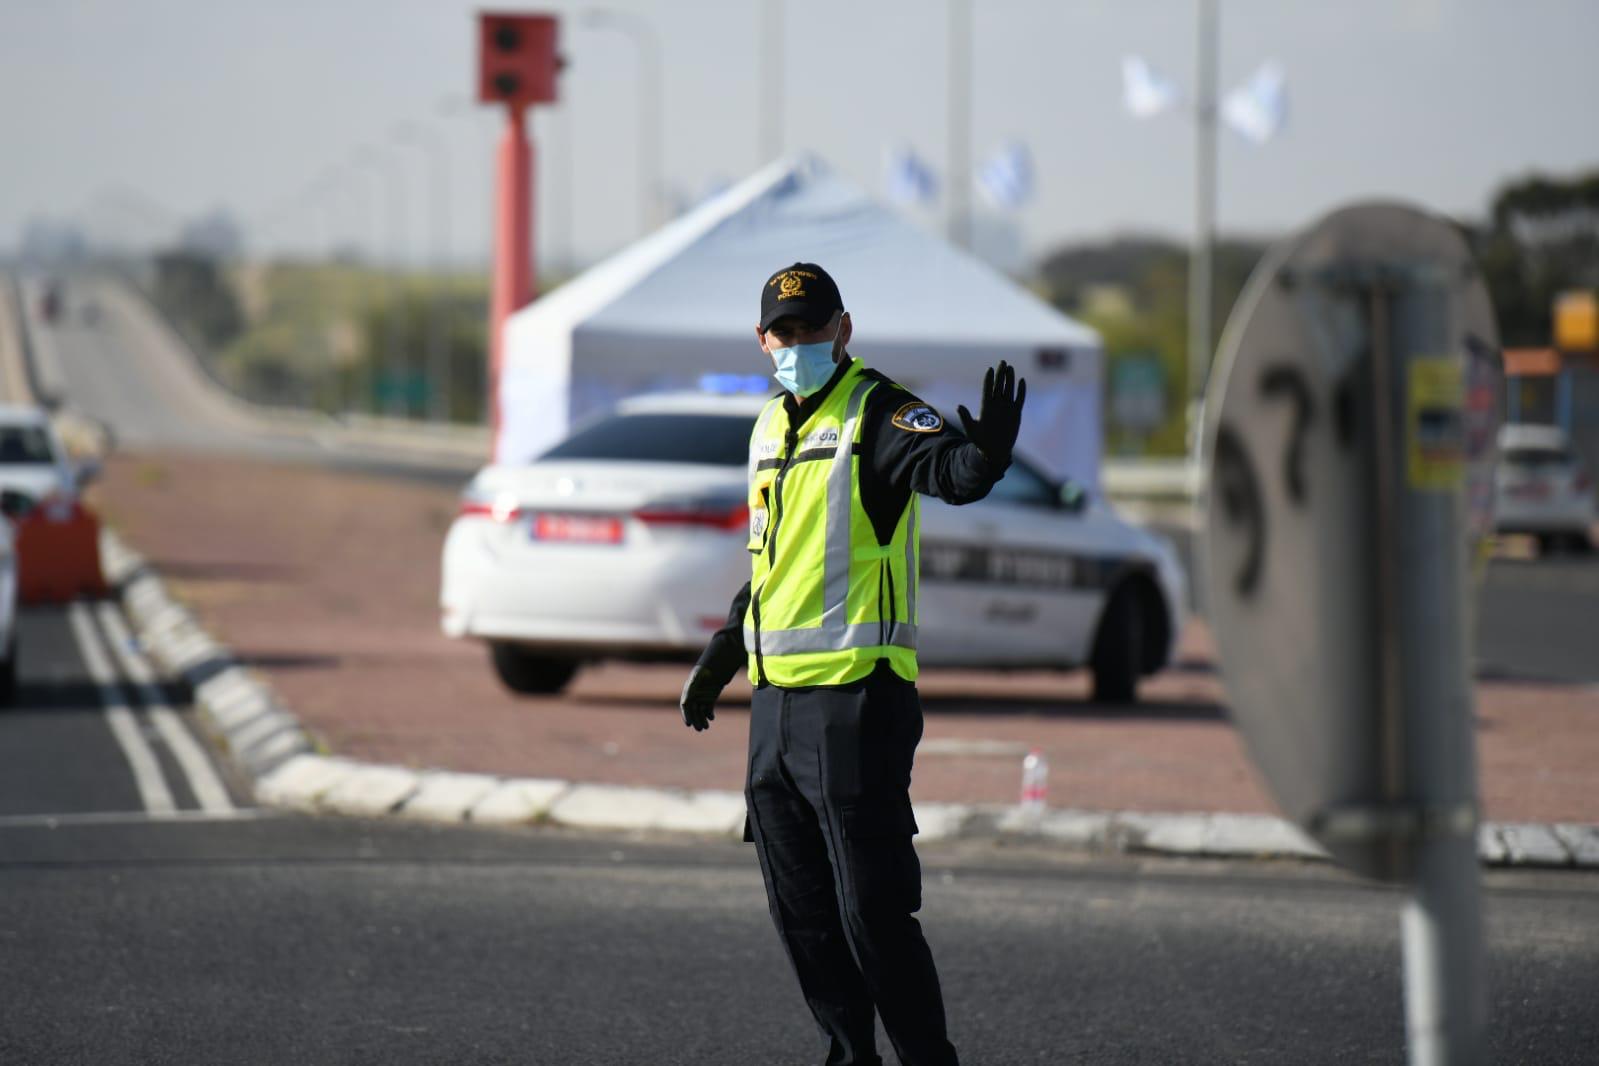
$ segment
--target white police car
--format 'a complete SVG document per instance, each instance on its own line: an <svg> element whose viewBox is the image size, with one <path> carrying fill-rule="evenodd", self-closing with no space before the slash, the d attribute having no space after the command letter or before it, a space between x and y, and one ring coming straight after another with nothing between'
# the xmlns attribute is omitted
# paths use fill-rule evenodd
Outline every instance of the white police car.
<svg viewBox="0 0 1599 1066"><path fill-rule="evenodd" d="M583 662L615 658L692 660L725 620L732 596L748 578L746 468L749 435L764 396L672 394L637 397L583 426L531 465L485 467L471 481L443 546L441 624L448 636L486 640L500 680L519 694L560 691ZM1169 544L1070 487L1058 486L1019 457L985 500L960 508L922 499L919 655L923 666L1092 668L1096 699L1122 703L1135 697L1137 680L1170 662L1185 614L1183 573Z"/></svg>

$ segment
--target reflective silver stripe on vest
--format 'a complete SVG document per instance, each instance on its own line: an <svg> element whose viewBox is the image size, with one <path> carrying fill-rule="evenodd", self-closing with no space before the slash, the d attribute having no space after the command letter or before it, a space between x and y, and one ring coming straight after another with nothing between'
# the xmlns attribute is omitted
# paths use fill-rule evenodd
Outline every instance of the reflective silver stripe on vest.
<svg viewBox="0 0 1599 1066"><path fill-rule="evenodd" d="M761 648L764 655L784 655L848 650L852 648L875 647L884 644L912 649L916 647L917 626L906 622L896 622L888 625L887 641L883 639L884 623L871 622L846 625L838 630L825 630L818 628L804 628L781 630L761 629ZM744 632L746 646L754 647L754 629L746 626Z"/></svg>
<svg viewBox="0 0 1599 1066"><path fill-rule="evenodd" d="M908 507L909 514L906 534L905 557L905 579L906 583L907 619L913 626L917 621L917 594L919 582L919 571L915 554L917 549L917 524L919 512L919 504L913 495Z"/></svg>
<svg viewBox="0 0 1599 1066"><path fill-rule="evenodd" d="M748 476L750 484L753 485L759 462L761 458L759 448L763 442L766 429L781 400L772 400L764 407L755 425L750 440L748 463Z"/></svg>
<svg viewBox="0 0 1599 1066"><path fill-rule="evenodd" d="M839 442L827 480L823 607L820 627L823 632L833 633L847 627L849 580L852 551L850 521L852 510L852 456L856 430L865 396L875 382L862 380L857 383L848 400Z"/></svg>

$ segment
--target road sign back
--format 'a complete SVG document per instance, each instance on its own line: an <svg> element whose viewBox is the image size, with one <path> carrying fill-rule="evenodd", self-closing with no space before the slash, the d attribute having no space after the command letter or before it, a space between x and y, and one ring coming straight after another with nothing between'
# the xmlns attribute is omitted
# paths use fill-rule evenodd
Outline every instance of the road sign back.
<svg viewBox="0 0 1599 1066"><path fill-rule="evenodd" d="M1235 720L1280 807L1345 863L1374 876L1401 876L1405 864L1394 843L1430 818L1474 815L1466 625L1446 602L1466 581L1465 485L1479 482L1492 439L1466 404L1469 391L1495 385L1467 360L1472 351L1497 358L1498 344L1485 292L1457 230L1443 219L1389 204L1349 208L1275 247L1254 274L1228 325L1206 405L1205 456L1208 472L1202 556L1210 614ZM1461 771L1437 788L1417 790L1431 770L1420 770L1405 709L1424 688L1460 717Z"/></svg>

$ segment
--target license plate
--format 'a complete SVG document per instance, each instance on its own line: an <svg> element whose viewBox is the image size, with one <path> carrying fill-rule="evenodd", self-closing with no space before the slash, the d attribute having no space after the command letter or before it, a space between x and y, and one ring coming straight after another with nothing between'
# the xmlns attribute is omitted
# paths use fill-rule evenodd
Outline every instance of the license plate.
<svg viewBox="0 0 1599 1066"><path fill-rule="evenodd" d="M617 517L571 514L554 514L540 513L535 516L532 528L533 538L537 540L576 543L605 544L619 544L622 539L622 523Z"/></svg>

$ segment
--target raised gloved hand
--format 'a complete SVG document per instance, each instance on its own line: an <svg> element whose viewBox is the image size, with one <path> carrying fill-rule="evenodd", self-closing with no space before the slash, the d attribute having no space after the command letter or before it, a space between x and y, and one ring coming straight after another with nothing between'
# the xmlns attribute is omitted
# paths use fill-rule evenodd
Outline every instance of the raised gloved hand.
<svg viewBox="0 0 1599 1066"><path fill-rule="evenodd" d="M706 730L715 715L714 705L724 686L714 678L707 666L695 665L683 689L680 701L680 708L684 724L698 731Z"/></svg>
<svg viewBox="0 0 1599 1066"><path fill-rule="evenodd" d="M957 412L966 435L979 449L990 463L1000 467L1008 466L1019 429L1026 392L1025 380L1016 379L1014 368L1001 359L998 366L987 371L981 396L979 419L973 419L965 405L958 406Z"/></svg>

